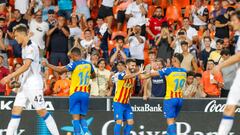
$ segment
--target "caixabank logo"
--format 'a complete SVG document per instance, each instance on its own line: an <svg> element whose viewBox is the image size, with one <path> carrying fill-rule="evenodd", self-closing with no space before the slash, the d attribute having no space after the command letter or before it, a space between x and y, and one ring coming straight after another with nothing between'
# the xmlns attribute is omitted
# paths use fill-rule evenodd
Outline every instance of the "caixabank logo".
<svg viewBox="0 0 240 135"><path fill-rule="evenodd" d="M74 130L73 126L63 126L62 128L61 126L61 130L65 132L68 132L73 133L74 131ZM94 119L95 118L91 117L86 120L87 122L87 126L89 127L93 121ZM86 135L92 135L92 133L89 129L89 133ZM84 135L82 128L81 130L81 135Z"/></svg>

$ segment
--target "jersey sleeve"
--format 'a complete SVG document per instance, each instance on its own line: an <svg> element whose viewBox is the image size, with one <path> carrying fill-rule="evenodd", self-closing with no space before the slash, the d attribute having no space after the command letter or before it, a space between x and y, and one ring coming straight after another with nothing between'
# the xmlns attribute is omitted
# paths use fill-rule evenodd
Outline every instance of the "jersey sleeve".
<svg viewBox="0 0 240 135"><path fill-rule="evenodd" d="M25 54L23 54L24 56L23 60L24 59L31 59L33 62L34 58L35 54L34 55L34 50L32 46L27 46L26 51L25 49Z"/></svg>
<svg viewBox="0 0 240 135"><path fill-rule="evenodd" d="M67 65L66 66L67 70L69 71L73 71L76 67L77 63L76 65L76 62L72 62Z"/></svg>
<svg viewBox="0 0 240 135"><path fill-rule="evenodd" d="M162 77L163 77L170 74L172 70L170 69L172 68L165 68L163 69L158 71L161 78Z"/></svg>
<svg viewBox="0 0 240 135"><path fill-rule="evenodd" d="M123 80L123 79L126 74L125 72L121 72L123 73L119 73L118 78L119 80Z"/></svg>

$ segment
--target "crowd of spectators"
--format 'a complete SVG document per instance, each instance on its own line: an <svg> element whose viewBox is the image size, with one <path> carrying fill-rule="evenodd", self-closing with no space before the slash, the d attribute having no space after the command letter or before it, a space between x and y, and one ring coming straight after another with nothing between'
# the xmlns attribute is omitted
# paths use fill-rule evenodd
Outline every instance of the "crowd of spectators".
<svg viewBox="0 0 240 135"><path fill-rule="evenodd" d="M227 59L235 53L235 46L240 34L232 30L230 19L231 14L240 8L240 0L0 0L0 79L19 68L22 64L21 53L21 48L14 38L13 31L14 27L18 25L26 25L29 29L29 38L38 45L41 59L47 58L49 62L54 65L67 65L71 60L68 53L73 47L77 47L81 49L82 53L82 58L91 62L94 66L97 77L91 81L91 96L113 96L115 89L115 77L126 68L123 63L129 58L135 58L138 65L144 64L146 72L150 72L153 70L158 70L171 66L171 58L174 53L182 53L184 57L183 61L181 65L188 71L186 84L183 88L183 97L188 98L221 97L227 96L238 66L234 65L223 69L222 74L213 76L211 73L213 67ZM48 96L68 96L68 93L71 81L70 74L58 74L42 66L42 75L44 79L45 88L44 93ZM145 99L152 97L164 97L167 84L164 77L156 77L146 80L137 80L134 88L133 96L141 96ZM6 86L0 85L0 95L14 95L17 90L11 87L18 84L18 77L12 83Z"/></svg>

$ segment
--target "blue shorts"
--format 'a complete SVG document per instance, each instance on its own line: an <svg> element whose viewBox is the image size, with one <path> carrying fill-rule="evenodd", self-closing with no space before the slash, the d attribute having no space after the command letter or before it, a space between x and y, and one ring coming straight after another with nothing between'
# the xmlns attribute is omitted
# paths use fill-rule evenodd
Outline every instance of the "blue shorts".
<svg viewBox="0 0 240 135"><path fill-rule="evenodd" d="M86 115L88 111L89 101L89 94L84 92L76 92L70 96L69 101L69 110L70 114L78 114L86 116L84 115Z"/></svg>
<svg viewBox="0 0 240 135"><path fill-rule="evenodd" d="M165 119L166 118L176 118L178 115L181 109L183 103L183 99L179 98L174 98L172 99L164 100L163 105L163 110Z"/></svg>
<svg viewBox="0 0 240 135"><path fill-rule="evenodd" d="M120 120L124 121L128 120L133 119L133 114L132 109L130 104L124 104L117 102L113 102L114 118L116 120Z"/></svg>

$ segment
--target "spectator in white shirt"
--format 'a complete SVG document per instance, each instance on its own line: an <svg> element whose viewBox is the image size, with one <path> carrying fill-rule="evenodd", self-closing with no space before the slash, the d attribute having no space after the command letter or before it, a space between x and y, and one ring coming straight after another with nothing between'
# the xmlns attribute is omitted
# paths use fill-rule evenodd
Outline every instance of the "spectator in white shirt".
<svg viewBox="0 0 240 135"><path fill-rule="evenodd" d="M129 48L131 56L131 58L136 59L137 65L145 64L144 63L144 49L145 41L146 41L145 37L140 35L141 33L141 26L138 25L136 26L132 29L131 28L128 32L128 35L126 39L126 42L130 43L129 44Z"/></svg>
<svg viewBox="0 0 240 135"><path fill-rule="evenodd" d="M32 33L31 40L37 44L40 52L40 57L43 57L44 53L45 45L45 36L49 29L49 26L47 22L42 21L42 10L39 10L34 14L32 16L31 12L34 7L34 3L31 3L29 8L26 14L25 13L25 18L30 21L29 28L31 35Z"/></svg>
<svg viewBox="0 0 240 135"><path fill-rule="evenodd" d="M190 22L188 17L185 17L183 20L183 27L186 31L187 37L192 41L196 41L198 38L198 34L197 30L190 26Z"/></svg>
<svg viewBox="0 0 240 135"><path fill-rule="evenodd" d="M143 2L143 0L135 0L137 1L132 2L127 8L125 13L127 18L129 19L127 23L127 27L128 29L132 28L137 25L141 26L141 35L144 36L146 35L146 25L145 25L147 21L146 20L145 16L147 15L148 8L146 3Z"/></svg>
<svg viewBox="0 0 240 135"><path fill-rule="evenodd" d="M198 31L200 27L202 28L206 28L207 23L206 23L209 17L209 12L207 8L203 6L202 1L203 0L196 0L193 8L192 9L190 16L190 17L192 20L194 28L196 28Z"/></svg>

